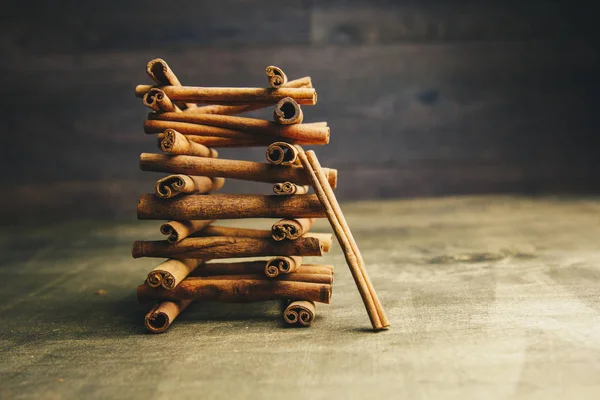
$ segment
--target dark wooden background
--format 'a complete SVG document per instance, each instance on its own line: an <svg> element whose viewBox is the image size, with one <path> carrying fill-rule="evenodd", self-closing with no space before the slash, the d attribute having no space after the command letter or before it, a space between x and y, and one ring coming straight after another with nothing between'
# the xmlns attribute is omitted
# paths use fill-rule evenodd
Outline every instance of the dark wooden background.
<svg viewBox="0 0 600 400"><path fill-rule="evenodd" d="M283 67L291 78L311 75L320 98L316 107L305 109L306 121L328 120L332 129L331 145L316 149L323 164L340 169L339 196L344 200L474 193L592 193L600 191L598 121L600 101L599 55L592 11L574 3L433 1L273 1L269 0L177 1L10 1L3 1L0 16L0 128L3 134L1 217L3 222L84 218L133 218L138 194L150 190L156 175L138 171L138 153L156 149L154 139L142 133L141 125L147 111L133 95L134 85L150 82L144 72L145 62L158 56L167 60L184 84L218 86L265 86L264 68L271 63ZM228 181L226 188L237 192L269 192L266 185ZM222 151L223 156L263 160L263 149Z"/></svg>

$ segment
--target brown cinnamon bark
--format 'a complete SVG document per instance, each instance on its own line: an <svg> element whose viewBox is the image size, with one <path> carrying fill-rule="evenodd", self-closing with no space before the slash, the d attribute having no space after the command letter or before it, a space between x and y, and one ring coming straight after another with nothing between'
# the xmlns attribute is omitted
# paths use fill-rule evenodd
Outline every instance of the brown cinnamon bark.
<svg viewBox="0 0 600 400"><path fill-rule="evenodd" d="M138 301L142 303L154 300L189 300L212 301L245 303L261 301L293 299L304 299L317 302L329 303L331 294L331 285L290 281L283 281L274 279L254 280L237 279L233 280L215 280L199 279L195 277L188 277L172 290L167 290L163 288L152 288L145 284L138 287L137 294Z"/></svg>
<svg viewBox="0 0 600 400"><path fill-rule="evenodd" d="M281 274L288 274L297 270L302 264L302 257L298 256L279 256L269 259L267 262L264 269L264 274L270 278L274 278Z"/></svg>
<svg viewBox="0 0 600 400"><path fill-rule="evenodd" d="M317 99L317 95L314 88L282 88L278 89L264 88L243 88L209 87L173 86L159 86L172 101L180 102L193 103L236 105L242 105L251 103L274 104L283 98L290 97L297 101L299 104L312 105L316 104ZM141 97L146 93L147 85L139 85L134 92L137 96Z"/></svg>
<svg viewBox="0 0 600 400"><path fill-rule="evenodd" d="M277 241L288 240L295 240L307 233L315 221L315 218L296 218L294 219L283 219L272 225L271 232L272 238Z"/></svg>
<svg viewBox="0 0 600 400"><path fill-rule="evenodd" d="M192 300L178 300L176 301L164 301L156 305L146 314L144 322L147 329L153 333L161 333L167 330L180 313L184 311L192 302Z"/></svg>
<svg viewBox="0 0 600 400"><path fill-rule="evenodd" d="M181 196L170 199L161 199L151 194L146 194L141 196L137 209L138 219L156 219L184 221L189 220L199 220L253 218L292 218L296 217L309 218L325 218L325 210L316 196L307 194L290 196L240 195L227 194L193 195Z"/></svg>
<svg viewBox="0 0 600 400"><path fill-rule="evenodd" d="M274 110L274 121L281 125L301 124L303 120L303 114L302 110L300 106L297 102L290 98L284 98L277 103Z"/></svg>
<svg viewBox="0 0 600 400"><path fill-rule="evenodd" d="M263 274L267 260L258 260L256 261L248 261L221 263L216 263L214 262L202 264L189 275L198 276L234 275L253 274ZM333 275L333 266L327 265L301 264L303 265L298 266L295 272L305 274Z"/></svg>
<svg viewBox="0 0 600 400"><path fill-rule="evenodd" d="M308 178L302 166L277 166L266 163L260 163L248 161L200 157L181 155L174 155L142 153L140 157L140 168L145 171L149 171L200 176L219 177L273 183L288 181L301 185L309 184ZM335 188L337 181L337 169L325 169L325 173L328 177L331 186Z"/></svg>
<svg viewBox="0 0 600 400"><path fill-rule="evenodd" d="M273 186L273 192L277 195L285 195L302 194L306 194L308 191L308 186L306 185L301 186L294 184L290 182L285 182L281 183L278 183Z"/></svg>
<svg viewBox="0 0 600 400"><path fill-rule="evenodd" d="M182 86L179 80L175 74L164 60L159 58L157 58L148 62L146 69L147 74L160 86L167 85L178 86ZM198 107L193 103L188 104L182 104L183 108L192 109Z"/></svg>
<svg viewBox="0 0 600 400"><path fill-rule="evenodd" d="M333 281L333 275L329 273L323 274L302 273L294 272L295 273L284 274L280 275L273 279L264 275L264 273L254 274L244 274L222 275L207 276L203 277L194 275L193 278L204 280L271 280L286 281L303 282L325 284L331 285Z"/></svg>
<svg viewBox="0 0 600 400"><path fill-rule="evenodd" d="M144 95L143 100L143 104L148 107L157 112L181 112L181 109L174 104L166 95L161 89L154 88Z"/></svg>
<svg viewBox="0 0 600 400"><path fill-rule="evenodd" d="M291 325L306 327L310 326L314 320L316 313L316 308L314 302L310 301L303 300L299 301L294 301L289 304L284 311L283 315L285 322Z"/></svg>
<svg viewBox="0 0 600 400"><path fill-rule="evenodd" d="M188 155L192 156L216 158L218 154L216 150L207 147L203 145L190 140L187 137L173 129L166 129L162 135L162 139L159 143L159 147L164 151L171 154L180 155Z"/></svg>
<svg viewBox="0 0 600 400"><path fill-rule="evenodd" d="M220 236L239 237L258 238L265 239L270 238L270 231L266 230L252 229L246 228L242 228L219 226L209 226L193 234L191 237L201 237Z"/></svg>
<svg viewBox="0 0 600 400"><path fill-rule="evenodd" d="M284 86L288 81L287 77L283 70L276 66L268 66L266 69L266 73L270 86L275 89L278 89Z"/></svg>
<svg viewBox="0 0 600 400"><path fill-rule="evenodd" d="M273 136L272 140L283 139L321 145L329 143L330 128L309 124L281 125L271 121L253 118L225 115L188 113L167 112L163 113L152 113L148 115L149 120L144 122L145 133L154 133L161 132L167 128L173 128L185 134L203 134L211 136L217 136L245 138L238 133L235 137L233 132L237 131L242 133L266 136ZM202 126L211 126L226 129L226 131L210 130ZM180 123L173 127L174 122Z"/></svg>
<svg viewBox="0 0 600 400"><path fill-rule="evenodd" d="M165 199L171 198L181 193L208 193L220 189L224 183L224 178L211 178L203 176L191 176L180 174L175 174L160 179L156 182L155 189L155 194L159 197Z"/></svg>
<svg viewBox="0 0 600 400"><path fill-rule="evenodd" d="M268 162L275 165L281 165L285 166L289 165L298 164L298 150L293 144L285 142L272 142L268 147L266 151L266 157Z"/></svg>
<svg viewBox="0 0 600 400"><path fill-rule="evenodd" d="M152 287L162 286L166 289L172 289L195 269L202 260L194 259L169 259L152 270L148 275L147 280L147 284ZM160 275L160 284L157 285L155 278Z"/></svg>
<svg viewBox="0 0 600 400"><path fill-rule="evenodd" d="M160 230L163 235L168 235L167 240L168 242L173 243L180 241L198 231L212 224L216 220L189 220L185 221L171 221L160 226Z"/></svg>
<svg viewBox="0 0 600 400"><path fill-rule="evenodd" d="M184 259L189 258L206 258L217 259L237 257L248 257L267 256L275 254L286 255L313 256L321 256L330 249L330 244L318 238L312 237L303 237L293 241L276 243L269 239L237 237L200 237L196 238L187 238L173 244L166 241L135 241L132 248L132 254L133 258L146 257L158 257Z"/></svg>

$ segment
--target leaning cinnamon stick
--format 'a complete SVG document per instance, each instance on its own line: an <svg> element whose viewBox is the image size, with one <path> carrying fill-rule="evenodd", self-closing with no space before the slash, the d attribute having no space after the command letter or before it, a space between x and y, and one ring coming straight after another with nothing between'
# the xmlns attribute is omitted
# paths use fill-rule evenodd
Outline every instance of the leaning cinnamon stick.
<svg viewBox="0 0 600 400"><path fill-rule="evenodd" d="M147 74L160 86L167 85L178 86L182 86L179 80L175 74L164 60L159 58L157 58L148 62L146 69ZM188 104L184 104L182 108L192 109L198 107L193 103Z"/></svg>
<svg viewBox="0 0 600 400"><path fill-rule="evenodd" d="M274 119L278 124L282 125L301 124L303 120L303 114L302 110L300 106L297 102L290 98L284 98L277 103L274 110Z"/></svg>
<svg viewBox="0 0 600 400"><path fill-rule="evenodd" d="M278 195L306 194L308 191L308 186L306 185L301 186L294 184L290 182L285 182L281 183L278 183L273 186L273 192Z"/></svg>
<svg viewBox="0 0 600 400"><path fill-rule="evenodd" d="M185 221L171 221L160 226L161 233L168 236L167 241L171 243L175 243L208 226L216 220L189 220Z"/></svg>
<svg viewBox="0 0 600 400"><path fill-rule="evenodd" d="M155 189L155 194L159 197L165 199L171 198L181 193L206 193L220 189L224 183L224 178L211 178L203 176L191 176L180 174L175 174L160 179L156 182Z"/></svg>
<svg viewBox="0 0 600 400"><path fill-rule="evenodd" d="M190 195L168 199L161 199L151 194L141 195L137 209L138 219L160 219L184 221L191 220L231 219L248 218L292 218L296 217L309 218L325 218L325 210L316 196L307 194L290 196L240 195L229 194L225 195Z"/></svg>
<svg viewBox="0 0 600 400"><path fill-rule="evenodd" d="M154 88L144 95L143 100L143 104L148 107L155 111L160 112L181 112L181 109L174 104L166 95L161 89Z"/></svg>
<svg viewBox="0 0 600 400"><path fill-rule="evenodd" d="M286 255L313 256L322 256L330 247L330 243L314 237L303 237L294 241L277 243L267 239L232 237L202 237L198 238L187 238L173 244L166 241L135 241L132 248L132 254L133 258L146 257L158 257L182 259L187 258L205 258L218 259L234 257L248 257L267 256L275 254Z"/></svg>
<svg viewBox="0 0 600 400"><path fill-rule="evenodd" d="M288 239L289 240L295 240L308 232L315 220L314 218L298 218L294 219L283 219L272 225L271 232L272 238L277 241Z"/></svg>
<svg viewBox="0 0 600 400"><path fill-rule="evenodd" d="M159 145L162 150L168 153L178 155L185 155L216 158L218 154L216 150L207 147L203 145L190 140L187 137L173 129L166 129L163 133Z"/></svg>
<svg viewBox="0 0 600 400"><path fill-rule="evenodd" d="M270 259L266 264L264 270L265 275L271 278L277 277L280 273L283 274L288 274L297 270L302 264L302 257L298 256L278 256Z"/></svg>
<svg viewBox="0 0 600 400"><path fill-rule="evenodd" d="M266 157L268 162L275 165L289 165L298 164L298 149L292 144L285 142L274 142L269 145L266 151Z"/></svg>
<svg viewBox="0 0 600 400"><path fill-rule="evenodd" d="M190 300L213 301L246 303L259 301L293 299L304 299L317 302L329 303L331 294L331 285L302 282L274 280L245 280L241 279L229 280L210 280L188 277L172 290L167 290L163 288L152 288L146 285L139 286L137 292L137 298L139 302L148 302L154 300Z"/></svg>
<svg viewBox="0 0 600 400"><path fill-rule="evenodd" d="M192 302L192 300L177 300L175 301L164 301L154 306L145 316L145 325L148 330L153 333L161 333L167 330L180 313L184 311Z"/></svg>
<svg viewBox="0 0 600 400"><path fill-rule="evenodd" d="M310 301L300 300L302 301L294 301L289 304L284 311L283 315L285 322L291 325L294 325L306 327L311 325L315 317L316 313L316 308L314 302Z"/></svg>
<svg viewBox="0 0 600 400"><path fill-rule="evenodd" d="M302 166L293 165L284 167L248 161L188 156L184 155L174 155L144 153L140 154L140 168L145 171L149 171L200 176L219 177L273 183L288 181L301 185L309 184L308 178ZM337 181L337 169L325 169L324 173L328 176L330 185L335 188Z"/></svg>
<svg viewBox="0 0 600 400"><path fill-rule="evenodd" d="M314 88L281 88L277 90L261 88L237 88L215 87L168 86L161 86L160 89L173 101L191 103L201 103L235 105L240 105L254 103L274 104L283 98L288 97L292 98L300 104L311 105L316 104L317 99L317 95ZM135 91L136 96L141 97L147 92L147 85L138 85Z"/></svg>
<svg viewBox="0 0 600 400"><path fill-rule="evenodd" d="M236 116L208 114L166 112L164 113L153 113L149 114L149 120L145 121L144 126L145 133L155 133L160 132L167 128L171 128L178 129L171 124L174 122L180 122L178 126L181 133L190 134L195 134L197 128L193 125L205 125L259 135L266 135L278 138L289 139L306 143L317 144L325 144L329 143L330 128L306 124L281 125L271 121L259 119ZM210 136L221 136L211 132ZM233 134L228 131L229 136ZM159 121L163 121L162 125Z"/></svg>
<svg viewBox="0 0 600 400"><path fill-rule="evenodd" d="M253 274L259 274L264 272L266 260L259 260L257 261L247 261L223 263L208 263L202 264L189 275L198 276L234 275ZM303 264L298 266L295 272L305 274L333 275L333 266L329 265L323 265Z"/></svg>
<svg viewBox="0 0 600 400"><path fill-rule="evenodd" d="M268 66L266 69L266 73L270 86L275 89L278 89L284 86L288 82L286 74L284 73L282 69L276 66Z"/></svg>
<svg viewBox="0 0 600 400"><path fill-rule="evenodd" d="M202 260L194 259L169 259L152 270L148 275L147 280L147 284L152 287L162 286L166 289L172 289L196 268ZM157 277L160 277L160 285L156 284Z"/></svg>

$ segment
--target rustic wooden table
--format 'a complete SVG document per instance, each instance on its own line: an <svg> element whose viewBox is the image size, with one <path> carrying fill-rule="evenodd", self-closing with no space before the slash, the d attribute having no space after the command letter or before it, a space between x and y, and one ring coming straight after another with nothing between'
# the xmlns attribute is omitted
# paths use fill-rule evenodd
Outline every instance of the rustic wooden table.
<svg viewBox="0 0 600 400"><path fill-rule="evenodd" d="M145 308L135 303L135 287L157 260L129 258L130 244L135 239L156 237L157 222L80 223L49 227L3 229L1 242L0 341L0 398L141 398L283 398L289 399L378 398L544 398L600 398L600 202L594 198L461 197L455 198L353 203L343 206L366 260L372 278L392 322L392 330L374 334L338 245L324 260L337 266L332 305L318 305L318 318L309 329L287 329L282 325L277 304L194 304L164 335L145 334L142 322ZM245 221L243 225L262 226L256 221ZM323 220L317 230L328 229ZM94 294L102 288L106 295Z"/></svg>

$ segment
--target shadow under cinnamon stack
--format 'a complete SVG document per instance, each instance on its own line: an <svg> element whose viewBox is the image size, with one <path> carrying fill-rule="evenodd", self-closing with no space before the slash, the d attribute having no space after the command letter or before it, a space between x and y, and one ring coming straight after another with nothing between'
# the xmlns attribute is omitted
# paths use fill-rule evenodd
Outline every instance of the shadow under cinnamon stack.
<svg viewBox="0 0 600 400"><path fill-rule="evenodd" d="M332 247L332 235L309 232L316 218L328 218L340 243L375 330L387 329L389 322L366 273L364 263L333 193L337 180L337 170L320 167L313 152L305 152L299 145L326 145L329 141L330 129L325 122L303 123L304 116L301 105L314 105L318 97L309 77L289 81L281 68L270 66L265 69L270 88L183 87L178 78L163 59L153 59L145 69L156 85L138 85L134 93L152 110L144 124L144 132L158 135L158 146L162 153L140 155L141 170L168 174L157 179L154 192L141 196L137 209L138 219L164 220L157 230L167 237L163 241L135 241L132 251L133 257L167 258L150 272L137 291L138 302L157 302L145 317L145 325L151 333L164 332L193 301L214 301L240 303L275 300L285 302L281 318L289 325L304 327L312 325L316 314L315 302L329 304L333 282L333 265L304 264L303 257L321 256ZM214 194L224 186L225 178L274 183L273 195L250 195ZM267 163L222 159L215 148L265 146ZM218 220L241 218L279 218L270 228L254 229L218 226ZM273 121L235 115L273 106ZM223 259L262 257L251 261L223 261ZM316 191L308 195L309 185Z"/></svg>

